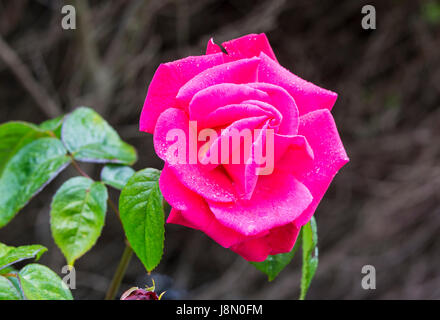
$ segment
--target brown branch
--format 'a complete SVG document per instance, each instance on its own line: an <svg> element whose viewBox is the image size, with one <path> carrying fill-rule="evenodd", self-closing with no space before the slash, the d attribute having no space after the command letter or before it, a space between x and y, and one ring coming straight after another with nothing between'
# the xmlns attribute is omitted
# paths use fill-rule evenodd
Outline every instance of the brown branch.
<svg viewBox="0 0 440 320"><path fill-rule="evenodd" d="M92 13L88 1L82 0L75 0L74 4L77 10L79 21L78 35L79 37L80 47L87 71L93 82L94 99L93 106L99 113L106 115L109 107L109 103L115 83L111 70L104 65L99 54L97 39L96 34L92 32L93 28L91 24L92 20Z"/></svg>
<svg viewBox="0 0 440 320"><path fill-rule="evenodd" d="M62 114L62 110L49 95L44 88L37 81L33 76L30 71L15 52L4 40L0 35L0 57L11 70L16 77L32 97L35 101L37 105L46 116L51 117L55 117Z"/></svg>

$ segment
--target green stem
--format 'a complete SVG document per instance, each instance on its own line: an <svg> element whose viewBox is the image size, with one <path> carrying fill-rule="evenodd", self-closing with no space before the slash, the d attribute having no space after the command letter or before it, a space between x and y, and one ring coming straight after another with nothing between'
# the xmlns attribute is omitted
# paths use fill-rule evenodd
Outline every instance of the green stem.
<svg viewBox="0 0 440 320"><path fill-rule="evenodd" d="M130 261L133 254L133 252L132 248L128 245L126 245L122 256L109 288L106 294L105 300L114 300L115 297L119 289L121 283L125 274Z"/></svg>
<svg viewBox="0 0 440 320"><path fill-rule="evenodd" d="M71 157L70 155L72 163L76 170L83 176L87 178L91 179L89 175L82 170L79 165L75 160L72 155Z"/></svg>
<svg viewBox="0 0 440 320"><path fill-rule="evenodd" d="M123 226L122 221L120 215L120 213L116 204L109 198L108 197L108 202L109 206L110 206L117 216L122 226Z"/></svg>

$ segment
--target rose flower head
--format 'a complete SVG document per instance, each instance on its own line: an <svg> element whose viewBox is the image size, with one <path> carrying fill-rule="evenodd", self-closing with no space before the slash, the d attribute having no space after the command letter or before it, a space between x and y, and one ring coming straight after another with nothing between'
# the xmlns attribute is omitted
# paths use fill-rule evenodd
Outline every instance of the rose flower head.
<svg viewBox="0 0 440 320"><path fill-rule="evenodd" d="M310 220L334 176L342 166L349 161L330 112L337 98L337 94L299 78L279 64L265 34L252 34L222 43L223 49L210 40L205 55L188 57L160 65L150 83L140 120L140 130L153 134L155 151L165 163L159 182L163 196L172 208L167 222L181 225L200 230L224 247L229 248L249 261L263 261L270 255L289 252L293 247L301 227Z"/></svg>

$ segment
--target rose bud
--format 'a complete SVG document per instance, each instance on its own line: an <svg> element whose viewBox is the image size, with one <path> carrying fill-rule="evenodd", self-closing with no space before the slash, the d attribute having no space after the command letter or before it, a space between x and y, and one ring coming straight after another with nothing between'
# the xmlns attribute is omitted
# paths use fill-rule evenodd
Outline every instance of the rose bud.
<svg viewBox="0 0 440 320"><path fill-rule="evenodd" d="M147 287L143 289L137 287L133 287L128 290L122 294L120 300L161 300L162 297L165 292L162 293L158 296L155 291L155 284L153 279L153 284L151 287Z"/></svg>
<svg viewBox="0 0 440 320"><path fill-rule="evenodd" d="M152 291L148 291L137 287L133 287L127 291L122 295L121 300L159 300L159 299L156 293Z"/></svg>

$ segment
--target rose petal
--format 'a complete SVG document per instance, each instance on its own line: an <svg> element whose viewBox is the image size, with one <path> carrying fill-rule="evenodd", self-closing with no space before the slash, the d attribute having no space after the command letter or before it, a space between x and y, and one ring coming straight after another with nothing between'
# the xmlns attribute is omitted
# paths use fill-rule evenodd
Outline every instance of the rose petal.
<svg viewBox="0 0 440 320"><path fill-rule="evenodd" d="M312 196L306 187L292 175L283 173L275 172L270 175L260 176L252 197L250 200L238 200L237 202L225 203L214 202L209 200L207 201L210 208L218 220L226 226L246 235L255 235L267 230L290 223L300 216L312 201Z"/></svg>
<svg viewBox="0 0 440 320"><path fill-rule="evenodd" d="M184 218L181 211L174 208L172 208L166 222L168 223L180 225L198 230L198 228L192 224L187 220Z"/></svg>
<svg viewBox="0 0 440 320"><path fill-rule="evenodd" d="M161 159L165 160L176 176L185 186L206 198L214 201L227 202L235 200L234 189L231 182L225 173L219 168L210 171L202 169L198 163L191 164L189 152L189 120L184 111L174 108L170 108L163 112L158 119L153 139L156 152ZM170 146L180 143L180 149L185 151L185 158L183 163L177 161L173 161L173 154L169 151ZM181 130L186 140L167 141L167 135L172 130Z"/></svg>
<svg viewBox="0 0 440 320"><path fill-rule="evenodd" d="M267 237L267 240L271 249L270 255L274 255L277 254L290 252L294 246L300 231L300 228L297 228L294 223L292 223L276 228L272 229Z"/></svg>
<svg viewBox="0 0 440 320"><path fill-rule="evenodd" d="M260 163L262 163L260 158L262 154L257 153L255 149L260 148L259 150L264 150L264 140L266 136L267 124L256 134L254 131L253 136L254 136L252 144L249 149L249 155L242 158L241 163L231 163L223 165L235 183L237 193L239 198L247 200L251 199L257 183L259 175L257 171Z"/></svg>
<svg viewBox="0 0 440 320"><path fill-rule="evenodd" d="M226 83L234 83L239 84L251 82L255 82L257 78L257 70L259 62L259 58L253 58L249 59L244 59L215 66L200 73L194 77L181 87L177 95L177 102L180 107L187 108L195 94L206 88L217 84Z"/></svg>
<svg viewBox="0 0 440 320"><path fill-rule="evenodd" d="M280 227L272 229L269 234L261 237L246 240L231 247L231 250L242 256L245 260L256 262L260 262L267 259L268 255L272 255L289 252L292 250L298 236L300 229L291 223Z"/></svg>
<svg viewBox="0 0 440 320"><path fill-rule="evenodd" d="M207 128L224 127L234 122L245 119L259 117L263 116L268 119L271 115L270 111L266 110L262 108L256 104L248 103L243 103L241 104L230 104L219 108L207 115L206 118L199 122L200 127Z"/></svg>
<svg viewBox="0 0 440 320"><path fill-rule="evenodd" d="M267 241L263 238L252 238L245 241L235 245L230 248L230 249L244 258L245 260L255 262L261 262L265 260L270 253L271 249Z"/></svg>
<svg viewBox="0 0 440 320"><path fill-rule="evenodd" d="M275 167L279 170L285 171L291 173L295 173L300 174L309 171L312 167L314 158L314 154L312 149L304 136L297 135L293 136L288 136L277 134L276 133L274 138L275 152Z"/></svg>
<svg viewBox="0 0 440 320"><path fill-rule="evenodd" d="M220 130L220 134L216 140L210 145L209 150L206 156L213 156L217 150L217 163L234 164L234 162L240 164L245 164L248 158L244 156L250 153L251 143L253 142L254 130L262 125L266 120L268 116L260 116L241 119L234 122L225 128ZM248 137L249 143L249 149L245 151L246 145L243 141L244 137ZM243 135L243 139L238 140L237 134ZM218 165L210 166L209 169L210 170ZM221 146L224 142L227 146ZM237 139L235 143L233 138ZM225 149L228 145L229 149ZM237 153L239 157L237 160ZM227 160L225 162L221 159ZM224 154L222 158L222 153Z"/></svg>
<svg viewBox="0 0 440 320"><path fill-rule="evenodd" d="M140 123L140 130L153 134L157 119L164 110L171 107L175 107L175 98L180 88L187 82L196 75L205 70L212 67L223 63L223 59L222 54L216 54L204 56L193 56L160 65L156 71L151 81L141 114Z"/></svg>
<svg viewBox="0 0 440 320"><path fill-rule="evenodd" d="M305 173L295 175L306 186L313 196L313 201L307 209L295 222L296 226L300 227L308 222L313 214L331 182L340 168L346 164L349 160L340 138L333 118L331 114L328 110L318 110L305 115L300 118L299 134L304 135L314 152L314 158L313 167Z"/></svg>
<svg viewBox="0 0 440 320"><path fill-rule="evenodd" d="M202 90L196 94L194 96L189 105L189 116L191 120L198 121L198 125L200 128L211 127L209 128L215 127L216 124L213 117L213 113L218 109L233 105L241 104L245 100L254 99L260 101L268 101L269 97L265 92L242 84L222 83L223 84L214 85Z"/></svg>
<svg viewBox="0 0 440 320"><path fill-rule="evenodd" d="M246 238L237 232L219 223L203 199L198 195L184 186L173 173L168 166L165 166L161 174L159 182L162 193L167 202L172 206L175 211L172 210L167 222L186 226L203 231L210 237L224 247L228 247L244 240Z"/></svg>
<svg viewBox="0 0 440 320"><path fill-rule="evenodd" d="M298 108L300 116L319 109L326 109L331 110L337 98L337 94L331 91L319 87L298 77L271 59L263 53L260 55L261 63L259 64L258 75L258 82L265 82L280 86L287 90L294 99Z"/></svg>
<svg viewBox="0 0 440 320"><path fill-rule="evenodd" d="M258 57L262 51L268 56L275 61L277 61L274 53L265 34L261 33L262 34L251 34L235 39L221 43L228 53L225 57L225 61L231 61L245 58ZM222 52L220 47L214 43L212 37L208 42L206 54L210 54Z"/></svg>
<svg viewBox="0 0 440 320"><path fill-rule="evenodd" d="M299 114L298 109L294 100L290 94L286 90L279 86L277 86L267 83L262 83L252 83L248 85L254 88L265 92L269 95L270 99L270 105L274 106L282 115L282 120L279 126L279 132L283 134L289 135L293 135L297 134L298 127L299 123Z"/></svg>
<svg viewBox="0 0 440 320"><path fill-rule="evenodd" d="M270 115L271 120L270 124L273 129L279 130L279 126L282 122L283 120L283 116L279 110L272 105L267 102L255 100L246 100L241 103L243 104L251 104L260 108L266 111L266 113Z"/></svg>

